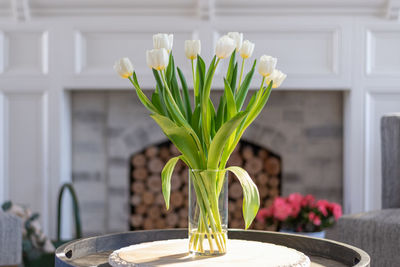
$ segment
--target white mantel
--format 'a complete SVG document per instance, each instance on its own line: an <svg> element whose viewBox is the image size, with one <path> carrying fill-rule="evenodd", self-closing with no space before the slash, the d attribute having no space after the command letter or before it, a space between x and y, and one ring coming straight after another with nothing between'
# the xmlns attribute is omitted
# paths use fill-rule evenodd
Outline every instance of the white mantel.
<svg viewBox="0 0 400 267"><path fill-rule="evenodd" d="M256 43L256 54L267 53L279 57L279 67L290 75L281 90L341 90L345 92L344 115L344 203L346 212L356 212L380 208L380 154L379 119L382 113L400 111L400 24L398 20L400 2L396 0L308 0L299 2L295 0L253 0L249 1L229 0L173 0L169 1L75 0L15 0L0 2L0 202L9 198L30 205L42 214L45 230L51 234L55 234L56 194L61 183L70 180L70 144L68 91L72 90L91 89L130 89L127 83L116 76L112 69L113 61L122 56L129 56L140 74L142 87L152 88L154 82L145 63L144 51L151 46L151 34L158 32L173 32L175 36L174 52L177 61L184 62L183 49L183 39L200 38L203 43L203 54L212 54L215 39L224 32L235 30L244 32L245 36ZM220 76L214 85L215 89L222 86Z"/></svg>

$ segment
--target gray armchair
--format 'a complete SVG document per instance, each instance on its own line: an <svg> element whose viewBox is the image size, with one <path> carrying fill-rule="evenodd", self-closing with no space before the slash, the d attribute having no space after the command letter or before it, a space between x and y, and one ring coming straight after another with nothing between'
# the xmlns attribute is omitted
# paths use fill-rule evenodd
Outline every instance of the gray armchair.
<svg viewBox="0 0 400 267"><path fill-rule="evenodd" d="M0 206L0 266L16 266L21 263L22 247L22 231L21 220L17 217L11 214L4 213Z"/></svg>
<svg viewBox="0 0 400 267"><path fill-rule="evenodd" d="M366 251L371 257L371 266L377 266L381 267L388 266L400 266L400 114L384 116L381 120L382 161L382 210L374 211L365 213L346 215L339 219L335 227L327 232L327 238L347 243L358 247Z"/></svg>

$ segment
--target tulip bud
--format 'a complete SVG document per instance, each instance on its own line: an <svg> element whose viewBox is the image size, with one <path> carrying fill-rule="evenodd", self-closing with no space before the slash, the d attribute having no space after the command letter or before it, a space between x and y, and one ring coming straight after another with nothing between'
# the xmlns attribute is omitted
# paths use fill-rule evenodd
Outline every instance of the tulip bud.
<svg viewBox="0 0 400 267"><path fill-rule="evenodd" d="M244 59L246 59L252 56L254 50L255 44L247 40L246 39L243 43L241 48L240 49L240 56Z"/></svg>
<svg viewBox="0 0 400 267"><path fill-rule="evenodd" d="M186 57L189 59L196 59L197 57L198 54L199 56L201 49L201 44L200 40L186 40L184 44L184 48Z"/></svg>
<svg viewBox="0 0 400 267"><path fill-rule="evenodd" d="M166 49L168 53L172 50L173 44L173 34L164 34L161 33L153 35L153 43L154 49L159 49L164 48Z"/></svg>
<svg viewBox="0 0 400 267"><path fill-rule="evenodd" d="M147 65L151 68L158 70L162 70L165 69L168 64L169 58L168 51L164 48L160 48L162 49L157 49L147 50L146 53L146 57Z"/></svg>
<svg viewBox="0 0 400 267"><path fill-rule="evenodd" d="M217 42L215 52L216 56L221 59L229 57L235 49L236 45L235 40L226 35L223 35Z"/></svg>
<svg viewBox="0 0 400 267"><path fill-rule="evenodd" d="M243 40L243 33L235 32L229 32L227 35L235 41L236 45L236 51L239 51L240 47L241 48Z"/></svg>
<svg viewBox="0 0 400 267"><path fill-rule="evenodd" d="M287 76L287 75L281 72L280 70L274 69L272 73L268 76L267 80L267 84L269 84L272 80L273 82L272 88L276 88L280 86Z"/></svg>
<svg viewBox="0 0 400 267"><path fill-rule="evenodd" d="M123 78L128 78L133 75L133 66L129 58L124 57L126 58L122 58L115 62L114 66L114 70Z"/></svg>
<svg viewBox="0 0 400 267"><path fill-rule="evenodd" d="M273 57L265 55L262 55L259 61L258 72L264 77L265 77L271 74L275 68L275 67L277 63L277 59Z"/></svg>

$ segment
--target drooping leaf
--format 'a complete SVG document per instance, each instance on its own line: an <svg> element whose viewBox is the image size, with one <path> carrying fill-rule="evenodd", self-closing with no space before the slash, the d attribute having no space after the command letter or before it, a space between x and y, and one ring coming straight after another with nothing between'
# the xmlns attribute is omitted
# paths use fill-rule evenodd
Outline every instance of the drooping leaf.
<svg viewBox="0 0 400 267"><path fill-rule="evenodd" d="M200 167L201 161L199 155L199 148L198 148L195 140L185 128L177 125L172 121L166 117L158 114L151 114L150 116L153 118L163 131L165 134L183 155L188 162L192 168L196 168Z"/></svg>
<svg viewBox="0 0 400 267"><path fill-rule="evenodd" d="M171 158L167 163L166 163L161 173L162 185L162 191L166 206L167 211L169 208L170 200L171 182L171 178L175 167L179 159L181 159L182 155Z"/></svg>
<svg viewBox="0 0 400 267"><path fill-rule="evenodd" d="M237 127L245 116L246 116L246 112L240 112L234 117L228 121L223 124L215 135L210 145L208 154L207 167L209 169L217 169L220 158L223 151L226 143L230 135L235 131Z"/></svg>
<svg viewBox="0 0 400 267"><path fill-rule="evenodd" d="M245 229L248 229L255 217L258 211L260 203L260 199L259 194L257 187L247 172L243 169L239 167L234 166L226 168L226 170L230 171L235 174L239 181L242 187L243 191L243 215L245 222Z"/></svg>
<svg viewBox="0 0 400 267"><path fill-rule="evenodd" d="M133 74L133 78L134 79L130 78L129 79L134 86L136 90L135 90L137 94L139 99L146 108L151 112L157 113L157 109L153 104L147 97L143 92L138 84L135 72Z"/></svg>

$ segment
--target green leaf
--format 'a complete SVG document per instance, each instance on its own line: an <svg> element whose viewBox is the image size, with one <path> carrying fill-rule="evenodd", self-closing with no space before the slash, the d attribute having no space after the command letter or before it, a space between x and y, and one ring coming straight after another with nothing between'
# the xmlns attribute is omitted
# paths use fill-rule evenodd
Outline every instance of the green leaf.
<svg viewBox="0 0 400 267"><path fill-rule="evenodd" d="M166 75L167 82L169 82L171 80L172 76L172 71L173 71L175 67L174 65L174 61L172 53L172 51L169 56L169 60L168 65L166 69L165 75Z"/></svg>
<svg viewBox="0 0 400 267"><path fill-rule="evenodd" d="M159 95L162 95L162 90L163 90L164 87L160 76L157 70L153 69L152 68L153 75L156 81L157 88L160 90L161 90L160 92L161 94Z"/></svg>
<svg viewBox="0 0 400 267"><path fill-rule="evenodd" d="M170 88L171 88L174 99L180 109L181 113L185 115L186 115L186 110L183 104L182 98L178 84L176 77L176 75L175 70L173 70L170 84ZM186 118L187 120L187 117Z"/></svg>
<svg viewBox="0 0 400 267"><path fill-rule="evenodd" d="M223 123L224 113L226 100L224 95L221 95L217 112L215 126L216 131L218 131L218 130Z"/></svg>
<svg viewBox="0 0 400 267"><path fill-rule="evenodd" d="M237 127L245 116L246 116L246 112L240 112L234 117L230 120L223 124L216 134L211 143L209 149L207 164L207 169L217 169L221 155L224 149L226 143L231 134L235 131Z"/></svg>
<svg viewBox="0 0 400 267"><path fill-rule="evenodd" d="M234 67L236 63L236 51L235 49L231 55L227 71L226 78L227 76L227 80L230 84L231 83L233 75Z"/></svg>
<svg viewBox="0 0 400 267"><path fill-rule="evenodd" d="M153 104L147 97L143 92L138 84L135 72L133 74L133 80L130 76L129 79L136 89L137 90L135 90L137 94L139 99L146 108L151 112L157 113L157 109Z"/></svg>
<svg viewBox="0 0 400 267"><path fill-rule="evenodd" d="M210 132L211 138L213 138L215 134L215 109L212 101L210 100L212 99L208 99L208 107L207 113L210 118Z"/></svg>
<svg viewBox="0 0 400 267"><path fill-rule="evenodd" d="M255 217L258 211L260 203L260 199L259 194L257 187L247 172L243 169L239 167L234 166L226 168L226 170L230 171L235 174L239 181L242 187L243 191L243 215L245 222L245 229L248 229Z"/></svg>
<svg viewBox="0 0 400 267"><path fill-rule="evenodd" d="M192 114L192 110L190 100L189 93L186 81L184 76L182 72L179 67L177 69L179 78L180 78L181 83L182 87L184 103L186 112L186 114L188 121L191 121Z"/></svg>
<svg viewBox="0 0 400 267"><path fill-rule="evenodd" d="M234 95L236 94L236 86L237 78L238 68L238 64L236 63L234 68L232 78L230 82L230 86Z"/></svg>
<svg viewBox="0 0 400 267"><path fill-rule="evenodd" d="M251 81L255 71L256 61L255 59L252 68L249 72L245 77L245 78L240 86L236 96L236 106L237 110L241 110L242 107L247 95Z"/></svg>
<svg viewBox="0 0 400 267"><path fill-rule="evenodd" d="M203 89L204 88L205 70L205 64L203 60L199 55L197 59L196 79L196 86L198 94L196 97L196 101L195 105L196 105L201 102L201 98Z"/></svg>
<svg viewBox="0 0 400 267"><path fill-rule="evenodd" d="M201 124L200 114L201 115L200 109L200 105L197 105L197 106L194 111L193 114L191 122L191 125L193 129L197 134L200 138L202 138L202 134L200 126Z"/></svg>
<svg viewBox="0 0 400 267"><path fill-rule="evenodd" d="M159 96L157 92L153 92L152 96L151 97L151 101L153 104L157 109L159 114L165 115L162 108L162 104L161 104Z"/></svg>
<svg viewBox="0 0 400 267"><path fill-rule="evenodd" d="M200 160L199 153L199 149L197 146L196 142L192 136L186 128L177 125L172 121L166 117L158 114L151 114L150 116L153 118L163 131L165 134L183 155L188 162L192 168L199 168L202 161Z"/></svg>
<svg viewBox="0 0 400 267"><path fill-rule="evenodd" d="M227 80L225 79L224 78L224 82L225 88L224 95L226 100L227 106L226 104L227 112L227 118L228 120L237 114L236 105L232 90Z"/></svg>
<svg viewBox="0 0 400 267"><path fill-rule="evenodd" d="M171 182L171 178L175 167L179 159L181 159L182 155L179 156L175 157L174 157L169 160L165 165L161 173L162 185L162 191L164 198L167 211L169 208L170 200Z"/></svg>

